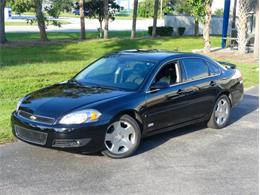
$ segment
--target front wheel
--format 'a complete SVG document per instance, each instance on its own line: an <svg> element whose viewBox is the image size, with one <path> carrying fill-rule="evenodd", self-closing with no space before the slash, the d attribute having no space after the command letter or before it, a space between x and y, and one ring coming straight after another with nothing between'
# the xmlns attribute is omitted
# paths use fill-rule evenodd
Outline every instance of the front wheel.
<svg viewBox="0 0 260 195"><path fill-rule="evenodd" d="M229 98L225 95L223 95L219 97L216 102L210 119L207 124L207 125L209 128L220 129L226 126L228 123L230 117L231 105Z"/></svg>
<svg viewBox="0 0 260 195"><path fill-rule="evenodd" d="M124 158L129 156L133 154L138 147L140 143L141 137L141 131L139 126L135 119L128 115L123 115L116 121L110 124L107 129L104 142L105 150L101 153L107 156L113 158Z"/></svg>

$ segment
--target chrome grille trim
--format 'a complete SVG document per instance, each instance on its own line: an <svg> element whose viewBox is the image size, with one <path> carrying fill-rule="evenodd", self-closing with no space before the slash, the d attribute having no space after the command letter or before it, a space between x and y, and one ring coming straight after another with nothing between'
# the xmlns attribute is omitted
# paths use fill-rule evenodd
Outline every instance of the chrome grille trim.
<svg viewBox="0 0 260 195"><path fill-rule="evenodd" d="M30 113L23 110L19 110L18 113L19 116L31 121L42 123L51 125L52 124L56 121L54 120L56 119L48 117L44 116L36 115Z"/></svg>

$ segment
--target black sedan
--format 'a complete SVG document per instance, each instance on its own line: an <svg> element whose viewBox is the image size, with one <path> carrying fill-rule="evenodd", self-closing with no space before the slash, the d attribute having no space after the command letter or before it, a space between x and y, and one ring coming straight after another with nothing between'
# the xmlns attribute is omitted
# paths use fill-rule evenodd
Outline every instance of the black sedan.
<svg viewBox="0 0 260 195"><path fill-rule="evenodd" d="M219 129L224 127L228 124L231 108L241 101L243 94L243 81L240 73L234 65L219 63L203 55L188 53L177 53L168 51L152 50L129 50L115 53L103 57L92 63L70 80L53 85L28 94L19 101L16 110L12 114L12 125L13 133L17 138L26 142L47 147L68 149L83 152L95 152L100 151L105 155L114 158L121 158L129 156L138 148L141 138L147 136L171 130L188 125L205 121L209 127Z"/></svg>

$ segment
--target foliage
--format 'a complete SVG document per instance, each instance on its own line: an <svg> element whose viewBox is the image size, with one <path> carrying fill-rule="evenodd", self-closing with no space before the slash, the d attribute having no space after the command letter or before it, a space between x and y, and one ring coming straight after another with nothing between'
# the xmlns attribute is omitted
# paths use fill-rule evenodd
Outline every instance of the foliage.
<svg viewBox="0 0 260 195"><path fill-rule="evenodd" d="M214 11L214 15L219 16L223 16L224 14L224 9L223 8L219 8Z"/></svg>
<svg viewBox="0 0 260 195"><path fill-rule="evenodd" d="M195 21L199 21L203 23L205 22L205 18L206 12L205 7L206 1L204 0L188 0L187 3L189 4L191 9L190 10L190 14L194 17Z"/></svg>
<svg viewBox="0 0 260 195"><path fill-rule="evenodd" d="M44 13L54 18L58 18L61 12L68 11L70 11L73 5L73 0L42 0L42 3L46 3L44 7ZM36 1L34 0L10 0L9 3L9 5L13 8L11 9L17 13L17 14L21 14L25 12L29 12L31 11L35 12L36 6ZM47 24L51 21L52 24L58 26L62 25L61 24L59 21L55 20L47 20L49 19L45 16L44 15L44 19L47 23ZM31 23L37 22L37 18L33 18L35 19L28 19L28 23L33 24Z"/></svg>
<svg viewBox="0 0 260 195"><path fill-rule="evenodd" d="M189 14L189 7L186 1L187 0L163 0L163 14L185 14L183 13ZM148 18L153 17L154 11L153 13L154 5L154 0L143 0L145 1L140 1L138 7L138 16L141 17ZM158 15L161 15L161 3L159 6L159 10Z"/></svg>
<svg viewBox="0 0 260 195"><path fill-rule="evenodd" d="M162 26L160 27L156 27L156 35L159 36L172 36L173 32L173 27L166 26ZM152 35L152 31L153 27L151 26L149 26L148 29L148 34L151 35Z"/></svg>
<svg viewBox="0 0 260 195"><path fill-rule="evenodd" d="M89 18L95 18L99 20L99 21L103 21L105 16L104 13L104 6L103 1L99 0L93 0L85 2L84 7L84 15ZM109 18L113 20L115 19L115 14L121 10L124 9L118 5L115 1L116 0L109 0ZM79 3L76 3L75 6L75 10L78 10L79 8Z"/></svg>
<svg viewBox="0 0 260 195"><path fill-rule="evenodd" d="M178 27L178 34L181 36L183 36L186 29L185 27Z"/></svg>

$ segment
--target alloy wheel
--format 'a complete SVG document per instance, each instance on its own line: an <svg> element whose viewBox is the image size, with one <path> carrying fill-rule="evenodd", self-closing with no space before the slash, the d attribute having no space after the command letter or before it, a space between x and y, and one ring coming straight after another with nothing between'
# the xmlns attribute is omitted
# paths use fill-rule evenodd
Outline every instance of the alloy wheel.
<svg viewBox="0 0 260 195"><path fill-rule="evenodd" d="M223 98L219 100L215 109L215 119L216 123L220 126L224 124L227 120L228 119L230 110L229 105L226 99Z"/></svg>
<svg viewBox="0 0 260 195"><path fill-rule="evenodd" d="M135 131L133 126L128 122L121 120L120 120L113 123L108 127L105 138L105 147L112 153L116 155L125 153L132 149L135 145L137 141L137 136L135 135Z"/></svg>

